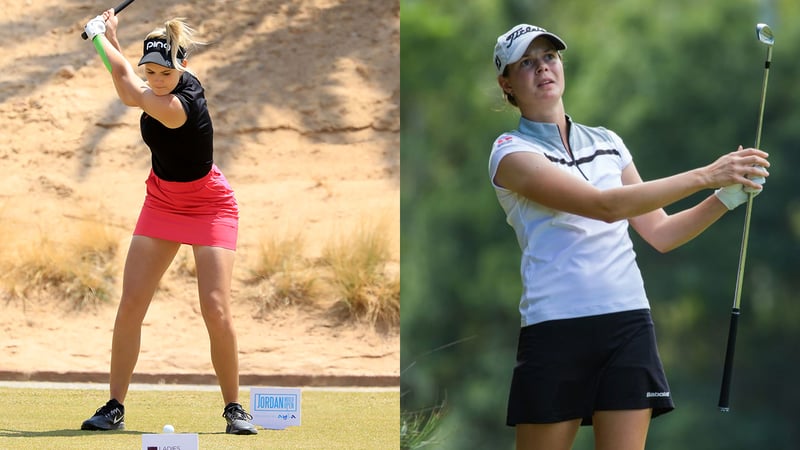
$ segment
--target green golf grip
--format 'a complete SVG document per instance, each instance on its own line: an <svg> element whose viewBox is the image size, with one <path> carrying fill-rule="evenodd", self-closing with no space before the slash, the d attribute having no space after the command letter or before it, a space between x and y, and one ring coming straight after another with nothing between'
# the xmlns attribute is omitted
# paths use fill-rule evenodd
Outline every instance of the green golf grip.
<svg viewBox="0 0 800 450"><path fill-rule="evenodd" d="M99 35L96 35L92 40L95 48L97 52L100 56L104 64L109 72L112 72L112 68L110 62L106 53L103 47L102 42L99 38Z"/></svg>

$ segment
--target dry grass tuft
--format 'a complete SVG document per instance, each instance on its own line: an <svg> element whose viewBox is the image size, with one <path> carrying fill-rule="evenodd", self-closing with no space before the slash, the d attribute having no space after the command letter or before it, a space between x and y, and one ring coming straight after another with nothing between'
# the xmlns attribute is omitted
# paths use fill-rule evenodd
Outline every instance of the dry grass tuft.
<svg viewBox="0 0 800 450"><path fill-rule="evenodd" d="M400 308L400 286L399 275L391 275L387 267L391 257L390 240L386 232L386 225L382 223L375 226L364 226L348 237L341 237L330 242L323 250L321 262L332 271L331 283L337 296L334 310L342 314L344 318L366 322L379 329L390 329L399 326Z"/></svg>
<svg viewBox="0 0 800 450"><path fill-rule="evenodd" d="M293 305L321 306L323 298L333 300L325 303L339 320L364 322L381 331L388 331L399 327L400 301L400 281L396 269L393 274L389 267L391 256L391 241L386 232L386 223L375 226L365 226L346 237L333 238L322 250L322 254L316 264L305 257L305 241L299 231L270 236L262 242L257 262L250 270L252 284L259 284L260 292L256 296L260 304L260 313L262 317L275 308Z"/></svg>
<svg viewBox="0 0 800 450"><path fill-rule="evenodd" d="M317 288L317 279L313 272L308 270L288 270L274 275L270 280L273 289L272 291L270 307L306 304L311 304L318 294Z"/></svg>
<svg viewBox="0 0 800 450"><path fill-rule="evenodd" d="M3 257L0 263L3 269L3 275L0 279L3 287L12 297L25 299L37 291L48 290L60 291L65 299L70 300L73 308L78 309L108 300L113 289L115 272L114 261L118 246L117 240L102 223L92 220L83 221L74 234L66 236L66 241L62 243L54 241L43 235L37 245L19 246L3 253Z"/></svg>
<svg viewBox="0 0 800 450"><path fill-rule="evenodd" d="M258 261L251 270L251 283L268 283L267 294L260 296L260 312L262 316L274 308L293 305L306 305L314 303L318 295L316 274L309 267L308 261L303 255L305 244L303 236L297 232L280 235L272 235L262 241L259 250Z"/></svg>
<svg viewBox="0 0 800 450"><path fill-rule="evenodd" d="M262 241L259 250L259 258L255 266L251 271L252 274L255 279L270 279L276 274L296 269L304 265L305 261L303 255L305 244L303 236L297 232L280 235L271 235Z"/></svg>

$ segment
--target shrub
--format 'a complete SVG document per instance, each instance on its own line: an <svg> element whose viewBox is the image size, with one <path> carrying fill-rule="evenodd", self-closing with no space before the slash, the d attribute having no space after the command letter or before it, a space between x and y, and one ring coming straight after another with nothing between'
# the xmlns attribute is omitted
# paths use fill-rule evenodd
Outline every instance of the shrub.
<svg viewBox="0 0 800 450"><path fill-rule="evenodd" d="M390 274L387 265L390 258L390 241L385 231L385 226L380 225L372 227L364 226L356 230L354 234L346 238L333 239L323 250L321 262L332 271L331 283L337 298L333 308L343 314L345 318L365 321L379 328L391 328L399 325L400 309L400 284L399 275Z"/></svg>
<svg viewBox="0 0 800 450"><path fill-rule="evenodd" d="M54 289L63 293L65 299L71 300L73 308L80 309L90 304L108 300L114 285L114 260L118 246L117 240L104 225L96 221L86 219L73 235L66 235L66 242L62 243L56 242L43 235L37 245L20 245L8 252L4 252L4 258L0 263L3 267L2 284L12 297L24 299L37 291L45 289Z"/></svg>

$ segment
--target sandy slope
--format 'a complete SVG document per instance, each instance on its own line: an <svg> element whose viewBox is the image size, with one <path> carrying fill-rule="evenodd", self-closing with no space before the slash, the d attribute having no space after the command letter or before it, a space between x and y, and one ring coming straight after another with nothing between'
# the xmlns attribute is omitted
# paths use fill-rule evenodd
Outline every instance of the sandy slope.
<svg viewBox="0 0 800 450"><path fill-rule="evenodd" d="M142 37L165 18L185 17L210 44L194 54L189 62L205 86L216 131L216 161L235 188L241 209L240 242L233 289L243 374L399 375L399 335L380 335L363 327L337 325L318 309L281 309L262 318L257 315L259 287L245 283L260 239L298 229L305 239L307 256L314 257L335 236L346 234L362 223L387 222L395 264L399 264L399 3L367 0L168 1L138 0L120 15L120 40L130 61L138 60ZM98 216L119 238L119 271L144 192L144 181L149 169L149 154L139 135L137 111L123 106L116 98L111 81L90 44L78 38L84 22L110 4L100 1L0 0L0 119L0 211L5 228L13 230L0 252L14 245L40 245L43 237L58 242L64 232ZM117 299L93 311L71 312L57 291L33 299L5 301L0 321L0 371L107 371L111 332ZM206 338L192 280L181 273L177 262L166 276L147 316L137 372L211 374ZM184 248L177 258L191 257Z"/></svg>

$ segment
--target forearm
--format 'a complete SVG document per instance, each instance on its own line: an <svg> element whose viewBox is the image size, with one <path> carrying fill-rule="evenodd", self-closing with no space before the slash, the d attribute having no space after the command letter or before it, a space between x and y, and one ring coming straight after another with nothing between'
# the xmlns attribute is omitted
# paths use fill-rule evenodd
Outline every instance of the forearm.
<svg viewBox="0 0 800 450"><path fill-rule="evenodd" d="M140 78L136 74L133 68L118 48L119 43L114 38L114 43L104 36L97 36L97 39L101 39L102 45L111 66L111 73L113 82L118 95L124 104L131 106L138 106L142 90L144 85Z"/></svg>
<svg viewBox="0 0 800 450"><path fill-rule="evenodd" d="M639 182L627 183L621 187L600 192L600 205L603 211L602 220L610 222L638 216L664 207L706 188L707 188L707 181L700 170L694 170L667 177L642 183L636 172L634 180Z"/></svg>
<svg viewBox="0 0 800 450"><path fill-rule="evenodd" d="M630 219L632 225L647 242L660 252L668 252L690 241L699 235L724 215L729 210L712 194L700 203L693 207L671 215L666 215L662 210L652 212L645 216Z"/></svg>
<svg viewBox="0 0 800 450"><path fill-rule="evenodd" d="M109 29L105 34L106 37L108 41L118 52L122 53L121 47L118 40L116 33L117 32L113 32Z"/></svg>

